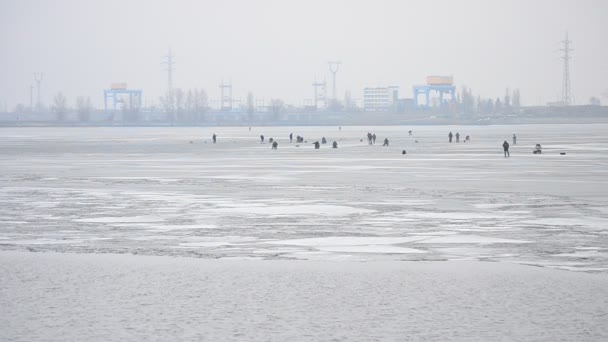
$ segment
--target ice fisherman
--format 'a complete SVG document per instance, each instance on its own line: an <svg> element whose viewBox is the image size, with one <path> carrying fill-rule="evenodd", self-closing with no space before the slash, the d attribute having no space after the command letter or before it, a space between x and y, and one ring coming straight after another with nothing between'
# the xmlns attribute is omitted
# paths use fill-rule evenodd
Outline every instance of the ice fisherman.
<svg viewBox="0 0 608 342"><path fill-rule="evenodd" d="M321 144L317 141L313 143L315 147L315 149L319 149L320 145Z"/></svg>
<svg viewBox="0 0 608 342"><path fill-rule="evenodd" d="M456 138L456 142L459 143L459 141L460 135L458 131L455 136Z"/></svg>
<svg viewBox="0 0 608 342"><path fill-rule="evenodd" d="M278 145L277 141L274 141L272 144L272 149L276 150Z"/></svg>
<svg viewBox="0 0 608 342"><path fill-rule="evenodd" d="M336 141L334 141L332 145L332 148L338 148L338 145Z"/></svg>
<svg viewBox="0 0 608 342"><path fill-rule="evenodd" d="M213 143L215 144L217 140L217 135L215 133L212 135Z"/></svg>
<svg viewBox="0 0 608 342"><path fill-rule="evenodd" d="M510 157L509 148L509 143L505 140L503 143L504 157L507 158L505 157Z"/></svg>
<svg viewBox="0 0 608 342"><path fill-rule="evenodd" d="M289 137L290 141L290 143L292 143L293 137L293 133L290 133Z"/></svg>
<svg viewBox="0 0 608 342"><path fill-rule="evenodd" d="M324 144L328 143L327 142L326 138L324 137L322 137L321 143Z"/></svg>
<svg viewBox="0 0 608 342"><path fill-rule="evenodd" d="M452 141L453 136L452 132L449 132L448 136L450 144Z"/></svg>
<svg viewBox="0 0 608 342"><path fill-rule="evenodd" d="M388 138L385 138L384 141L383 146L387 146L387 147L389 146L389 142Z"/></svg>
<svg viewBox="0 0 608 342"><path fill-rule="evenodd" d="M376 135L375 132L372 136L373 142L374 145L376 140Z"/></svg>
<svg viewBox="0 0 608 342"><path fill-rule="evenodd" d="M513 141L513 145L515 145L517 141L517 139L516 134L513 134L512 141Z"/></svg>
<svg viewBox="0 0 608 342"><path fill-rule="evenodd" d="M264 135L260 135L261 144L262 143L264 143Z"/></svg>

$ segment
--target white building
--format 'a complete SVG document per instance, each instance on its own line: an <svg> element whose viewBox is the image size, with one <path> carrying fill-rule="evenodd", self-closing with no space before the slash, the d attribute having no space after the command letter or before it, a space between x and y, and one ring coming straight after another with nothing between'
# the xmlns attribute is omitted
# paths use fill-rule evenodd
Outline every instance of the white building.
<svg viewBox="0 0 608 342"><path fill-rule="evenodd" d="M398 86L390 86L388 87L368 87L364 88L363 101L364 111L387 111L391 109L395 104L398 99Z"/></svg>

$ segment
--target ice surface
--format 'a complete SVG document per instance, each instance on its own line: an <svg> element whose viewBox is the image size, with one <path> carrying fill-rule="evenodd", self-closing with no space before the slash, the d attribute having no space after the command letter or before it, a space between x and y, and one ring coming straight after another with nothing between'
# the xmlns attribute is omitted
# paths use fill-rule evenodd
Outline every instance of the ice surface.
<svg viewBox="0 0 608 342"><path fill-rule="evenodd" d="M599 273L608 267L608 141L608 125L574 125L363 127L344 127L341 132L334 127L253 127L250 133L246 127L170 128L0 128L0 250L21 250L90 253L128 253L215 258L239 258L341 260L451 260L463 258L556 267ZM288 144L289 132L313 139L324 137L340 141L339 149ZM369 130L392 141L389 148L358 142ZM515 133L520 137L509 158L502 157L501 144ZM450 130L473 137L470 143L448 144L445 137ZM277 152L257 142L260 134L279 140ZM547 154L533 156L530 152L537 141L546 147ZM214 132L223 138L216 145L202 142ZM598 252L578 254L579 248L589 247ZM426 253L392 253L412 249ZM233 236L247 236L252 238L235 241ZM568 149L568 156L559 156L558 151ZM412 128L414 136L406 134Z"/></svg>

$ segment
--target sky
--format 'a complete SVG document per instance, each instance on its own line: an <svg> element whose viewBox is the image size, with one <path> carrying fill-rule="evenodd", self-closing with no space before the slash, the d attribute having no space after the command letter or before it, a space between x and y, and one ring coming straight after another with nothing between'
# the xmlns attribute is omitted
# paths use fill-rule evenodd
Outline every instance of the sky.
<svg viewBox="0 0 608 342"><path fill-rule="evenodd" d="M400 86L400 97L411 97L411 86L424 83L426 75L452 75L459 90L464 85L483 98L504 96L506 88L520 88L523 105L536 105L557 100L561 95L563 67L559 47L567 31L572 42L570 74L572 92L576 104L587 104L592 95L608 104L608 97L602 97L608 90L608 1L598 0L503 0L432 0L428 1L384 0L367 1L351 0L164 0L0 0L0 105L6 104L10 110L19 103L29 105L34 72L44 72L41 90L42 101L49 105L57 92L63 92L72 106L77 96L89 96L97 107L103 106L103 91L114 82L126 82L130 88L143 90L145 104L156 104L167 89L167 73L162 61L170 48L175 56L174 87L184 89L203 88L212 100L220 98L220 82L232 82L234 98L245 101L248 92L267 101L276 97L296 106L313 97L312 82L326 79L331 94L331 78L327 62L337 60L342 62L337 75L337 96L342 99L348 90L354 99L361 99L364 86Z"/></svg>

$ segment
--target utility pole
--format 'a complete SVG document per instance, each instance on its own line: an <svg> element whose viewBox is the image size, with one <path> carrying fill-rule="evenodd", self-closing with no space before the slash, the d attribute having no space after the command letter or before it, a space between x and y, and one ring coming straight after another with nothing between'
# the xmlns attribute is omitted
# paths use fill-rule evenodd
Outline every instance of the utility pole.
<svg viewBox="0 0 608 342"><path fill-rule="evenodd" d="M571 42L568 38L568 34L566 31L565 39L561 41L564 47L559 50L563 52L562 58L563 62L563 69L562 92L562 100L561 100L564 105L570 105L572 101L572 98L570 86L569 65L570 56L569 53L573 51L570 47Z"/></svg>
<svg viewBox="0 0 608 342"><path fill-rule="evenodd" d="M336 95L336 75L341 64L341 62L339 61L329 61L328 63L330 72L332 73L332 87L333 85L332 92L332 100L337 100Z"/></svg>
<svg viewBox="0 0 608 342"><path fill-rule="evenodd" d="M44 75L42 72L35 72L34 75L34 79L37 85L37 102L36 106L39 111L40 108L42 103L41 102L41 83L43 79Z"/></svg>

